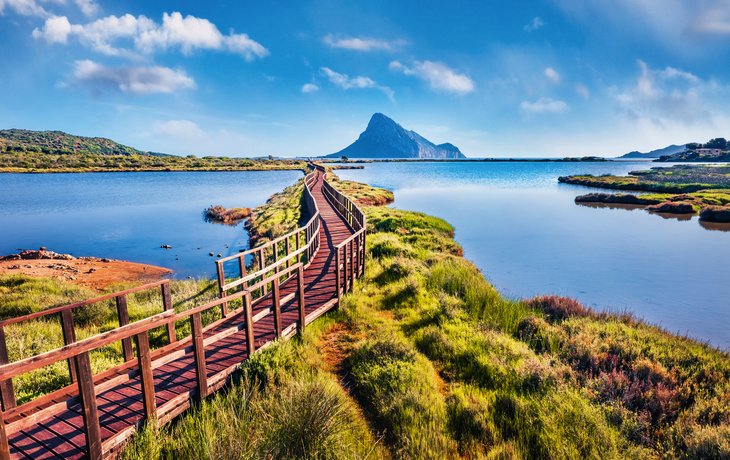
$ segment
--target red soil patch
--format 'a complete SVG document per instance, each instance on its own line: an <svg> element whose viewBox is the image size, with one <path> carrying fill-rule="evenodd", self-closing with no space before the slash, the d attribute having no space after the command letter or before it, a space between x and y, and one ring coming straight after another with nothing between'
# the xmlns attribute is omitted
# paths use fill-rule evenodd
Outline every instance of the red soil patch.
<svg viewBox="0 0 730 460"><path fill-rule="evenodd" d="M34 277L52 277L66 281L73 284L87 287L98 292L104 291L111 284L117 282L151 282L156 281L173 272L166 268L130 262L90 257L75 258L71 256L58 254L48 251L55 258L41 258L46 251L28 251L11 260L0 260L0 274L21 274Z"/></svg>

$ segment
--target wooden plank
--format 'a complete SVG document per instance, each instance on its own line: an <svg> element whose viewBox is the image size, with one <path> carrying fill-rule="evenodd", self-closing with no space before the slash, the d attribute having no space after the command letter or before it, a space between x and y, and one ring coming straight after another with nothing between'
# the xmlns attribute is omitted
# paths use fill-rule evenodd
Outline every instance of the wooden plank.
<svg viewBox="0 0 730 460"><path fill-rule="evenodd" d="M273 245L273 254L274 262L275 268L274 266L275 273L279 273L279 264L278 266L279 256L278 244L276 241Z"/></svg>
<svg viewBox="0 0 730 460"><path fill-rule="evenodd" d="M341 286L341 280L340 269L341 263L340 252L340 248L336 246L335 251L336 256L335 271L336 289L337 303L338 310L341 306L341 299L342 295Z"/></svg>
<svg viewBox="0 0 730 460"><path fill-rule="evenodd" d="M129 324L129 318L126 295L123 295L116 297L116 303L120 327L125 326ZM125 362L133 360L134 356L131 337L127 337L122 340L123 355Z"/></svg>
<svg viewBox="0 0 730 460"><path fill-rule="evenodd" d="M223 265L220 261L216 261L217 276L218 280L219 290L219 297L221 298L225 297L226 293L224 289L225 278L224 277L224 269ZM225 318L228 313L228 306L227 302L221 303L221 309L222 317Z"/></svg>
<svg viewBox="0 0 730 460"><path fill-rule="evenodd" d="M246 272L245 255L241 255L238 260L239 262L240 278L245 278L246 276ZM246 283L244 282L242 286L242 289L246 289Z"/></svg>
<svg viewBox="0 0 730 460"><path fill-rule="evenodd" d="M274 329L277 338L281 338L282 330L281 306L280 303L279 280L277 275L272 281L273 303Z"/></svg>
<svg viewBox="0 0 730 460"><path fill-rule="evenodd" d="M154 383L154 379L151 364L150 350L149 345L148 332L146 331L136 335L138 358L138 367L140 375L144 412L144 416L147 421L153 420L156 416L155 390Z"/></svg>
<svg viewBox="0 0 730 460"><path fill-rule="evenodd" d="M167 283L162 285L162 294L164 311L174 311L174 307L171 296L171 288L169 283ZM175 326L175 321L169 321L166 326L167 332L168 343L171 344L177 341Z"/></svg>
<svg viewBox="0 0 730 460"><path fill-rule="evenodd" d="M12 379L8 379L0 381L0 402L2 405L2 410L7 411L17 406ZM4 365L9 363L6 338L5 335L4 328L0 326L0 365Z"/></svg>
<svg viewBox="0 0 730 460"><path fill-rule="evenodd" d="M9 446L8 439L5 428L5 423L3 417L2 411L0 411L0 460L11 460L10 450Z"/></svg>
<svg viewBox="0 0 730 460"><path fill-rule="evenodd" d="M68 345L76 342L75 330L72 312L71 310L65 310L61 312L62 333L64 340L64 344ZM73 356L67 360L69 370L70 380L71 384L77 382L76 371L75 358Z"/></svg>
<svg viewBox="0 0 730 460"><path fill-rule="evenodd" d="M201 316L200 312L197 312L191 316L191 321L193 342L194 360L196 376L198 395L201 400L206 397L208 388L204 346L203 341Z"/></svg>
<svg viewBox="0 0 730 460"><path fill-rule="evenodd" d="M84 424L84 432L86 440L86 449L87 455L90 460L102 460L101 437L101 428L99 422L99 417L95 392L94 393L93 375L91 369L90 357L88 351L77 356L75 361L78 381L79 393L81 397L82 413Z"/></svg>
<svg viewBox="0 0 730 460"><path fill-rule="evenodd" d="M263 272L264 268L264 251L263 246L259 251L259 272ZM262 295L266 295L267 291L267 288L265 284L262 288ZM266 277L264 272L262 275L262 279Z"/></svg>
<svg viewBox="0 0 730 460"><path fill-rule="evenodd" d="M70 357L76 356L94 349L104 346L128 336L136 335L137 333L164 325L168 318L172 318L172 312L164 312L159 314L90 338L67 345L61 348L1 366L0 367L0 374L10 378Z"/></svg>
<svg viewBox="0 0 730 460"><path fill-rule="evenodd" d="M253 321L252 312L251 297L249 292L244 298L245 319L246 325L246 338L248 355L250 356L254 353L255 349Z"/></svg>
<svg viewBox="0 0 730 460"><path fill-rule="evenodd" d="M304 267L300 266L297 271L298 291L298 300L299 322L299 330L303 333L305 329L306 313L305 309L304 286L304 281L303 268Z"/></svg>
<svg viewBox="0 0 730 460"><path fill-rule="evenodd" d="M354 292L355 273L354 266L355 268L354 251L354 246L355 240L352 240L349 245L350 249L350 292Z"/></svg>

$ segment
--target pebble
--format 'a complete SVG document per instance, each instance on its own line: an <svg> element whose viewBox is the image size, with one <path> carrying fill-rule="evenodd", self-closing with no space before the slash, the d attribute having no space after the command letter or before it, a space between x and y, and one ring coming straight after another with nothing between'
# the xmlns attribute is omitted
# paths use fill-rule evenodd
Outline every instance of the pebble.
<svg viewBox="0 0 730 460"><path fill-rule="evenodd" d="M171 249L171 246L169 245L161 245L161 248L170 249Z"/></svg>
<svg viewBox="0 0 730 460"><path fill-rule="evenodd" d="M177 260L179 260L179 258L174 259Z"/></svg>
<svg viewBox="0 0 730 460"><path fill-rule="evenodd" d="M215 253L211 252L210 251L209 256L214 256L214 254Z"/></svg>
<svg viewBox="0 0 730 460"><path fill-rule="evenodd" d="M219 258L223 256L220 254L217 255L218 259Z"/></svg>

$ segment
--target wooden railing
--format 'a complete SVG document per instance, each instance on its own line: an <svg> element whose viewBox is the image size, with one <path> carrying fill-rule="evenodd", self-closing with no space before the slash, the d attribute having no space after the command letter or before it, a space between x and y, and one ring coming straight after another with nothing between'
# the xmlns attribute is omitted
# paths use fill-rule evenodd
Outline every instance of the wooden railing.
<svg viewBox="0 0 730 460"><path fill-rule="evenodd" d="M226 297L229 291L239 286L242 290L251 289L249 284L273 273L280 273L282 269L290 267L294 263L303 263L306 269L317 254L320 246L320 213L310 189L317 180L316 169L305 177L304 199L311 217L305 225L283 236L277 238L262 245L235 255L216 260L217 275L220 298ZM226 276L223 263L233 260L238 260L239 278L226 284ZM265 284L254 300L254 305L268 298ZM247 273L246 259L247 255L252 255L255 272ZM223 317L227 316L227 304L223 303L222 308ZM282 284L290 278L282 276ZM315 165L309 164L314 169Z"/></svg>
<svg viewBox="0 0 730 460"><path fill-rule="evenodd" d="M68 305L49 309L22 316L0 321L0 366L9 364L5 330L6 326L53 315L60 314L64 344L69 345L76 342L76 337L73 313L74 309L107 300L115 299L118 318L120 327L129 325L129 316L127 304L127 295L132 293L157 287L161 288L163 311L173 310L169 280L162 280L157 282L88 300L82 301ZM0 372L0 401L2 405L2 410L7 411L17 406L12 380L5 377ZM123 355L125 362L131 361L134 357L131 338L121 338ZM76 382L77 378L74 357L69 357L68 364L71 384ZM176 342L175 324L171 322L166 329L169 343Z"/></svg>
<svg viewBox="0 0 730 460"><path fill-rule="evenodd" d="M366 229L367 223L365 215L359 207L325 180L322 187L323 193L327 199L344 219L354 233L335 247L335 272L337 303L339 309L343 292L352 291L355 279L362 277L365 272L365 257ZM325 168L320 165L316 165L317 169L325 172Z"/></svg>
<svg viewBox="0 0 730 460"><path fill-rule="evenodd" d="M254 323L273 312L275 337L288 337L305 328L305 313L303 263L298 262L234 294L176 314L172 306L168 280L50 310L0 322L0 328L14 323L57 313L71 312L76 307L112 298L123 299L131 292L161 286L166 309L161 313L133 323L124 324L118 328L81 341L67 341L63 347L11 363L7 363L7 353L5 348L5 360L0 367L0 379L3 383L3 409L0 413L0 460L10 460L8 436L30 427L43 420L60 413L77 403L81 404L88 459L98 460L122 444L143 420L157 420L159 424L167 422L189 407L193 397L203 398L224 385L228 377L240 364L234 365L208 378L205 359L205 346L245 329L248 355L255 351ZM133 379L140 375L144 418L102 442L96 395ZM15 408L11 379L62 360L68 360L73 367L79 394L58 403L45 406L65 394L67 390L61 390ZM194 388L175 397L156 408L153 370L184 356L193 351L196 383ZM137 366L124 375L103 373L93 377L89 352L117 341L131 345L132 337L137 341ZM244 313L242 321L205 339L203 334L227 321L225 317L203 328L201 315L205 311L240 298L243 298L242 306L229 314ZM299 316L297 321L282 331L281 304L288 300L280 298L279 289L282 277L296 276L298 289L290 296L297 295ZM270 285L273 299L272 306L253 314L252 292ZM148 331L166 326L171 344L150 352ZM176 343L174 323L189 318L192 332L189 337ZM33 414L9 423L4 422L28 412ZM120 311L126 311L126 302L117 300ZM64 330L69 326L72 332L72 323L65 323ZM126 316L120 313L120 322ZM106 380L111 375L117 376Z"/></svg>

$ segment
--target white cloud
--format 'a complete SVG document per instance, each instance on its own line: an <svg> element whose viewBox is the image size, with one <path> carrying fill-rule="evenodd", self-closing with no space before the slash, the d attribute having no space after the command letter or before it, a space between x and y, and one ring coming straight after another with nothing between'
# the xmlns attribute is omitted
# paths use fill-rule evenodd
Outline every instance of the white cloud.
<svg viewBox="0 0 730 460"><path fill-rule="evenodd" d="M196 140L206 139L209 135L201 129L196 123L186 120L170 120L165 122L159 121L155 122L153 126L153 132L156 134L169 136L177 139Z"/></svg>
<svg viewBox="0 0 730 460"><path fill-rule="evenodd" d="M189 77L182 71L176 71L169 68L156 66L148 67L134 67L130 66L118 67L107 67L88 60L76 61L73 77L70 83L96 92L108 90L119 91L135 95L146 95L156 93L171 93L179 90L196 88L193 78Z"/></svg>
<svg viewBox="0 0 730 460"><path fill-rule="evenodd" d="M377 50L391 51L405 45L407 42L403 40L388 41L371 38L346 38L336 39L331 33L323 38L324 43L328 44L333 48L338 48L361 51L365 51L365 52Z"/></svg>
<svg viewBox="0 0 730 460"><path fill-rule="evenodd" d="M717 101L727 98L728 89L713 81L705 82L690 73L670 67L660 70L652 70L642 60L637 61L641 72L634 85L620 91L614 88L613 92L621 112L631 120L643 120L664 127L679 124L690 126L700 124L712 124L724 107L716 107Z"/></svg>
<svg viewBox="0 0 730 460"><path fill-rule="evenodd" d="M180 48L185 55L196 49L227 51L240 54L248 61L270 55L267 49L244 34L235 34L223 35L211 21L188 15L184 18L178 11L171 14L164 13L161 25L143 16L135 17L129 14L119 17L112 15L84 25L70 24L65 16L48 18L42 29L35 29L32 34L33 38L46 40L48 44L57 43L66 43L69 36L76 36L81 43L97 51L108 55L134 57L136 53L129 49L113 46L114 42L121 39L133 40L135 51L148 54L160 50L166 51L171 48Z"/></svg>
<svg viewBox="0 0 730 460"><path fill-rule="evenodd" d="M561 81L561 77L557 71L550 67L547 67L544 72L545 76L555 84L559 84Z"/></svg>
<svg viewBox="0 0 730 460"><path fill-rule="evenodd" d="M303 85L301 89L302 93L312 93L317 91L320 89L317 85L308 83L308 84Z"/></svg>
<svg viewBox="0 0 730 460"><path fill-rule="evenodd" d="M581 84L576 84L575 89L576 93L580 96L586 99L590 99L590 93L588 89L588 88Z"/></svg>
<svg viewBox="0 0 730 460"><path fill-rule="evenodd" d="M16 13L25 16L49 17L49 13L42 7L33 0L0 0L0 15L3 14L6 7L12 10Z"/></svg>
<svg viewBox="0 0 730 460"><path fill-rule="evenodd" d="M558 100L554 100L550 98L540 98L539 100L533 103L523 101L520 105L520 110L525 115L551 113L562 113L568 111L569 109L568 105L563 101Z"/></svg>
<svg viewBox="0 0 730 460"><path fill-rule="evenodd" d="M84 15L88 17L93 16L100 12L101 8L94 0L75 0L75 2L78 6Z"/></svg>
<svg viewBox="0 0 730 460"><path fill-rule="evenodd" d="M524 30L530 32L536 30L540 28L545 24L541 19L540 17L535 17L532 21L523 27Z"/></svg>
<svg viewBox="0 0 730 460"><path fill-rule="evenodd" d="M332 83L336 86L344 90L352 89L373 88L378 89L388 96L391 101L394 102L394 92L389 87L378 85L377 82L367 77L360 76L353 78L349 78L346 74L342 74L335 72L328 68L323 67L319 70Z"/></svg>
<svg viewBox="0 0 730 460"><path fill-rule="evenodd" d="M393 71L398 71L410 76L414 76L428 82L433 90L444 91L451 93L464 94L474 91L474 83L470 78L463 74L459 74L442 63L427 61L421 62L415 61L412 69L406 66L397 61L392 61L388 67Z"/></svg>

